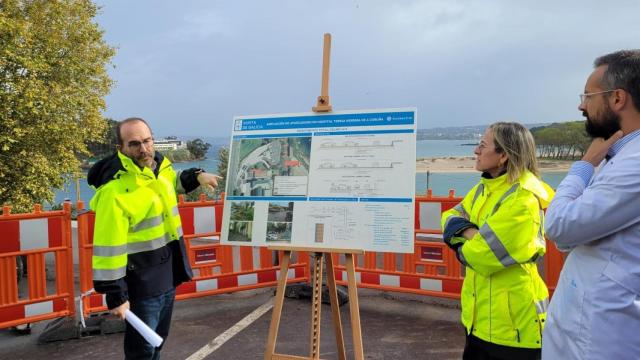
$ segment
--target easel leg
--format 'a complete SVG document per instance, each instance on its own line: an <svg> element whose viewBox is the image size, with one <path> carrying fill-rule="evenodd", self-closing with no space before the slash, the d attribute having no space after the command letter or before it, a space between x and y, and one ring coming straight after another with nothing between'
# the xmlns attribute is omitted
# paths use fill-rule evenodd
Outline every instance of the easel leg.
<svg viewBox="0 0 640 360"><path fill-rule="evenodd" d="M291 251L284 251L284 255L282 260L280 274L278 281L272 316L269 332L267 346L264 359L267 360L271 360L275 352L275 347L279 326L284 298L285 288L286 287L289 264L291 256Z"/></svg>
<svg viewBox="0 0 640 360"><path fill-rule="evenodd" d="M348 288L350 309L352 333L353 337L354 354L356 360L362 360L364 359L359 310L359 305L357 291L357 286L355 276L355 263L353 254L347 253L346 256L346 265L348 281Z"/></svg>
<svg viewBox="0 0 640 360"><path fill-rule="evenodd" d="M324 255L323 253L314 253L313 265L312 284L313 293L312 296L312 309L311 322L310 345L310 359L319 359L320 349L320 335L321 313L322 287L322 259Z"/></svg>
<svg viewBox="0 0 640 360"><path fill-rule="evenodd" d="M325 253L326 260L327 272L327 284L330 297L332 311L333 321L339 360L346 360L346 355L341 320L340 310L337 295L332 253Z"/></svg>

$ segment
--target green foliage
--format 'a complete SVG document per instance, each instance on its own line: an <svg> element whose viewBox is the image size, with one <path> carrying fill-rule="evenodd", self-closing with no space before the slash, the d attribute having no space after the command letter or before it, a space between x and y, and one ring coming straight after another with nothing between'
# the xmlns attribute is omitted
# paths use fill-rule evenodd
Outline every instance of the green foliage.
<svg viewBox="0 0 640 360"><path fill-rule="evenodd" d="M573 159L582 157L589 145L591 141L584 128L584 121L572 121L574 122L556 123L543 127L532 128L531 131L534 137L538 150L539 156L543 158L564 159Z"/></svg>
<svg viewBox="0 0 640 360"><path fill-rule="evenodd" d="M195 158L196 159L202 159L206 157L207 152L211 146L211 144L203 142L204 141L198 138L191 141L187 141L187 148Z"/></svg>
<svg viewBox="0 0 640 360"><path fill-rule="evenodd" d="M231 211L230 220L243 221L252 221L254 218L254 203L249 201L243 201L239 202L231 202Z"/></svg>
<svg viewBox="0 0 640 360"><path fill-rule="evenodd" d="M71 219L73 220L77 220L77 208L76 204L72 203L71 206ZM51 206L51 210L54 211L59 210L63 210L63 204L65 203L58 203L60 204L55 204Z"/></svg>
<svg viewBox="0 0 640 360"><path fill-rule="evenodd" d="M260 146L264 144L262 139L243 139L234 141L234 149L239 146L239 159L243 159L247 156L253 151ZM236 150L234 150L235 154Z"/></svg>
<svg viewBox="0 0 640 360"><path fill-rule="evenodd" d="M107 123L107 130L104 137L97 139L99 140L91 139L87 144L88 150L92 157L99 159L103 158L115 152L117 143L116 136L116 129L118 122L112 119L106 119Z"/></svg>
<svg viewBox="0 0 640 360"><path fill-rule="evenodd" d="M227 177L228 167L229 153L229 149L225 147L221 147L218 153L218 165L217 174L222 177L218 181L218 185L217 192L224 192L226 188Z"/></svg>
<svg viewBox="0 0 640 360"><path fill-rule="evenodd" d="M205 194L207 198L212 199L218 198L220 194L225 191L227 175L229 149L222 147L218 153L218 163L217 174L223 178L218 180L218 186L216 189L214 194L211 194L205 191L200 187L199 187L190 193L185 196L185 201L198 201L201 194Z"/></svg>
<svg viewBox="0 0 640 360"><path fill-rule="evenodd" d="M109 126L100 113L105 107L104 96L109 92L112 82L108 76L106 68L115 52L102 38L103 33L93 21L98 9L90 0L51 1L47 0L1 0L0 5L0 204L7 203L13 205L13 213L29 211L35 203L46 201L51 202L54 195L53 188L61 188L66 178L78 171L79 157L89 155L86 144L89 139L102 137Z"/></svg>
<svg viewBox="0 0 640 360"><path fill-rule="evenodd" d="M178 149L174 150L164 150L162 151L162 155L163 155L169 159L172 163L182 162L194 160L194 158L190 151L186 149Z"/></svg>

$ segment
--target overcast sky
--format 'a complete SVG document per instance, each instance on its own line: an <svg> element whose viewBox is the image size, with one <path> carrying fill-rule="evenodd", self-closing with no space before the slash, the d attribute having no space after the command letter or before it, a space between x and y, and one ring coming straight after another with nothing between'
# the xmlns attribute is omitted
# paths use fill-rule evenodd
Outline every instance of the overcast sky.
<svg viewBox="0 0 640 360"><path fill-rule="evenodd" d="M149 121L156 135L230 136L233 116L311 111L320 92L323 32L332 33L330 96L334 110L347 110L414 106L418 108L418 128L487 124L504 120L528 123L569 121L583 119L576 108L595 57L622 48L640 48L640 0L599 1L595 0L546 1L483 0L367 1L254 1L96 0L102 8L97 20L104 31L105 40L118 49L110 73L116 83L107 99L106 116L119 120L131 116L141 116Z"/></svg>

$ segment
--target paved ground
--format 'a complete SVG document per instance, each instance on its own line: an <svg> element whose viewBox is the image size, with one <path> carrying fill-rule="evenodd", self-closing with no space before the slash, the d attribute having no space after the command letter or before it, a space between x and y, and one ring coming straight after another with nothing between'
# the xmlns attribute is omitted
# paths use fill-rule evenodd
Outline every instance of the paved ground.
<svg viewBox="0 0 640 360"><path fill-rule="evenodd" d="M436 301L423 297L386 293L368 290L360 290L360 310L365 359L460 359L465 336L459 321L459 310L455 301ZM162 359L186 359L259 307L273 298L273 290L260 290L249 292L209 297L178 302L175 309L170 337L164 347ZM18 336L7 330L0 330L0 359L122 359L122 334L100 335L42 345L37 345L37 338L47 323L43 322L34 325L32 335ZM302 356L309 353L310 300L285 299L276 352ZM263 359L271 315L268 311L203 359ZM321 359L337 359L330 306L322 305ZM341 308L348 358L353 358L348 304Z"/></svg>

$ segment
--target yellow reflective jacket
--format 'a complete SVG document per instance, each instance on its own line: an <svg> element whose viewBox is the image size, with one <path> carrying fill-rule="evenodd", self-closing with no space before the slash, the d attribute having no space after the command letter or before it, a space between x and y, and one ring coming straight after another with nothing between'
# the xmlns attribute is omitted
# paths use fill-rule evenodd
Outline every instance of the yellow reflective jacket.
<svg viewBox="0 0 640 360"><path fill-rule="evenodd" d="M462 312L462 321L468 332L485 341L501 345L525 348L540 348L548 300L548 290L539 274L535 261L544 254L546 249L543 231L544 210L553 196L553 190L530 172L525 172L515 184L508 183L506 174L493 179L483 178L464 198L462 202L442 215L441 224L444 229L448 221L455 217L463 217L478 226L479 231L472 239L466 240L458 250L458 257L465 266L466 273L461 294Z"/></svg>
<svg viewBox="0 0 640 360"><path fill-rule="evenodd" d="M107 293L107 302L110 309L126 301L129 297L138 298L160 294L181 283L190 279L192 275L182 237L182 227L177 205L176 186L177 177L169 160L156 153L158 168L157 175L149 168L140 169L131 159L119 152L117 154L100 162L90 173L91 183L99 186L89 206L96 212L94 227L92 261L94 286L97 292Z"/></svg>

